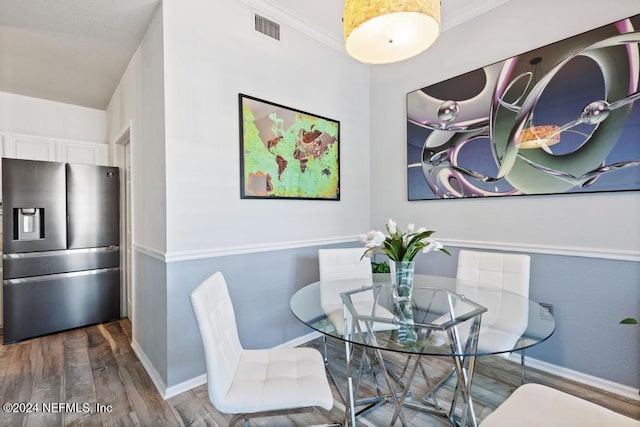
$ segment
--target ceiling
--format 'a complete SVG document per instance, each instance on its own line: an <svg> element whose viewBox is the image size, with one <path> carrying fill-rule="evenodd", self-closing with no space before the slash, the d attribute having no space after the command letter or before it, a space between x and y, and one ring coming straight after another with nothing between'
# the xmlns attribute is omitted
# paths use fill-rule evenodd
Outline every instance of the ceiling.
<svg viewBox="0 0 640 427"><path fill-rule="evenodd" d="M258 13L263 12L269 17L282 24L285 23L337 49L346 54L343 45L342 10L345 0L240 0L257 9ZM441 11L442 31L446 31L511 0L485 0L481 1L459 0L441 0Z"/></svg>
<svg viewBox="0 0 640 427"><path fill-rule="evenodd" d="M98 109L105 109L127 65L140 42L160 0L0 0L0 91L63 102Z"/></svg>
<svg viewBox="0 0 640 427"><path fill-rule="evenodd" d="M129 62L141 40L160 0L0 0L0 91L104 110ZM345 0L241 0L259 13L281 24L290 26L343 53L342 34L342 7ZM510 0L488 0L472 2L468 0L443 0L442 5L443 32Z"/></svg>

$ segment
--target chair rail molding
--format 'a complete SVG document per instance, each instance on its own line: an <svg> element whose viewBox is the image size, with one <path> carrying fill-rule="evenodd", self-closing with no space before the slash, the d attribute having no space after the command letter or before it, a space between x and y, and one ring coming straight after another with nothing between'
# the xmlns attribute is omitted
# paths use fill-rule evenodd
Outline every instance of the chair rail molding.
<svg viewBox="0 0 640 427"><path fill-rule="evenodd" d="M151 248L133 242L132 246L134 251L138 252L161 261L166 262L166 256L165 252L161 251Z"/></svg>
<svg viewBox="0 0 640 427"><path fill-rule="evenodd" d="M581 247L553 245L546 245L522 243L512 243L447 239L437 239L446 246L450 246L460 248L467 248L530 253L534 253L550 255L568 256L616 260L640 262L640 251Z"/></svg>
<svg viewBox="0 0 640 427"><path fill-rule="evenodd" d="M332 237L294 241L276 242L263 244L234 246L196 250L164 252L138 244L134 244L134 250L167 263L255 253L294 249L307 247L320 246L357 242L357 235ZM459 248L464 248L542 254L546 255L567 256L627 261L640 262L640 251L630 250L550 245L465 240L455 239L438 239L443 245Z"/></svg>
<svg viewBox="0 0 640 427"><path fill-rule="evenodd" d="M358 237L350 236L338 236L338 237L282 242L277 242L264 244L235 246L188 251L183 251L169 252L164 255L164 261L168 263L201 259L221 257L233 255L239 255L263 252L268 252L317 246L322 246L335 244L348 243L356 241Z"/></svg>

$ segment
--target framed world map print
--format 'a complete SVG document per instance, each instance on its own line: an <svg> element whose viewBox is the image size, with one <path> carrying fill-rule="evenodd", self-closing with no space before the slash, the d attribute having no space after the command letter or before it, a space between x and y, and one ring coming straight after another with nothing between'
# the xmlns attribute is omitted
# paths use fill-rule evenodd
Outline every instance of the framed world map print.
<svg viewBox="0 0 640 427"><path fill-rule="evenodd" d="M242 199L259 198L293 199L340 200L339 181L339 159L340 123L335 120L280 105L239 93L240 126L241 194Z"/></svg>

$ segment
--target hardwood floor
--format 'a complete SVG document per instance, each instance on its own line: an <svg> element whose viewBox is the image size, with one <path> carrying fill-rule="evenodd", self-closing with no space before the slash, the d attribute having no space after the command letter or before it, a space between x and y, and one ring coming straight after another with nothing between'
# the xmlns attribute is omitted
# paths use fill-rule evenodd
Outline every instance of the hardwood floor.
<svg viewBox="0 0 640 427"><path fill-rule="evenodd" d="M61 333L0 347L0 402L5 403L27 402L38 405L38 412L29 413L0 411L0 426L222 426L226 425L231 416L217 412L209 402L206 384L164 401L157 392L146 372L130 347L131 325L127 319ZM473 391L478 418L482 419L506 398L520 383L519 366L501 358L487 357L478 362ZM527 381L545 384L587 399L634 418L640 419L640 402L559 378L533 369L527 369ZM331 412L317 411L305 414L254 419L252 426L296 426L320 424L340 420L344 408L338 394L334 388L335 405ZM388 404L358 419L358 424L365 426L388 426L394 407ZM420 412L406 409L405 414L411 426L439 427L450 425L442 419ZM449 370L451 365L443 359L425 359L425 367L432 379L437 380ZM331 364L342 383L344 376L342 345L330 346L331 356L338 362ZM416 381L412 390L416 397L427 390L424 381ZM440 398L445 399L451 394L451 387L445 386L439 392ZM395 366L402 361L394 356L385 354ZM320 339L306 345L320 348ZM363 388L363 393L372 392Z"/></svg>

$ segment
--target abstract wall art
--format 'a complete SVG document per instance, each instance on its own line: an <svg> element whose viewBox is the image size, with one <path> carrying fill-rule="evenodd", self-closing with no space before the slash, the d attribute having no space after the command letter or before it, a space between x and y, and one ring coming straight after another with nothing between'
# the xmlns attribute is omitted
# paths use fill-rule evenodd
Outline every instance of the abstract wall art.
<svg viewBox="0 0 640 427"><path fill-rule="evenodd" d="M640 77L640 14L467 73L407 94L407 143L408 199L415 200L624 191L640 190L640 94L638 90Z"/></svg>
<svg viewBox="0 0 640 427"><path fill-rule="evenodd" d="M340 125L338 121L258 99L247 95L239 94L240 121L241 171L241 198L311 199L332 200L340 200L339 173L340 166L339 159Z"/></svg>

